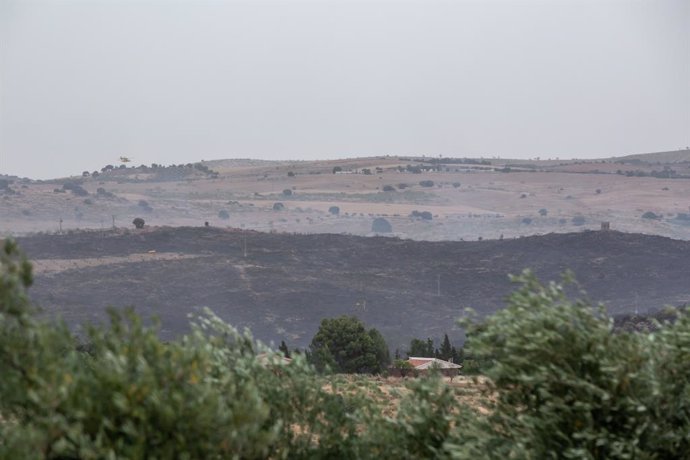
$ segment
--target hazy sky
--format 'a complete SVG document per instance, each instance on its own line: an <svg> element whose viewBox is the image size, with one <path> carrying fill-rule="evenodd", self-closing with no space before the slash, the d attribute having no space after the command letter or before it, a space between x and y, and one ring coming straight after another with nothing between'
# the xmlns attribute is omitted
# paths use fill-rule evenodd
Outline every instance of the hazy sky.
<svg viewBox="0 0 690 460"><path fill-rule="evenodd" d="M222 158L308 159L391 154L411 155L534 157L591 157L676 149L690 145L690 0L625 1L621 0L333 1L196 1L135 1L131 0L37 1L0 0L0 172L42 178L78 173L116 162L120 155L133 156L135 164L176 163Z"/></svg>

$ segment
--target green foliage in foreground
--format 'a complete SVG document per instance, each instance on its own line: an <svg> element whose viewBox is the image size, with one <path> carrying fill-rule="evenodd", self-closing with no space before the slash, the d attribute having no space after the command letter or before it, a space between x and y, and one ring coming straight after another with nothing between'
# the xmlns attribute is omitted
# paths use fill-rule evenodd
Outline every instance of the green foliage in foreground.
<svg viewBox="0 0 690 460"><path fill-rule="evenodd" d="M493 365L485 370L497 397L493 413L473 428L482 430L476 442L477 453L493 458L690 458L690 316L681 313L674 325L665 325L657 333L643 334L613 331L613 323L602 308L594 308L582 301L572 302L567 299L560 284L541 285L530 273L514 278L523 285L509 297L508 307L479 324L464 321L469 339L469 351L478 357L492 360ZM466 453L468 445L460 445L459 452Z"/></svg>
<svg viewBox="0 0 690 460"><path fill-rule="evenodd" d="M0 458L22 459L63 458L105 459L176 458L346 458L499 458L687 458L690 451L690 317L682 314L675 323L650 334L613 333L611 322L601 310L565 298L560 284L540 285L529 273L516 279L524 284L510 297L507 308L481 323L465 322L472 354L493 364L484 371L490 379L494 402L484 416L458 402L451 388L435 378L413 380L391 416L389 403L373 380L319 376L298 354L290 365L257 359L256 353L266 350L246 334L241 334L210 313L193 321L192 333L176 342L162 343L153 328L144 327L134 313L112 314L110 326L91 328L87 350L77 344L65 326L38 321L25 293L31 282L31 268L8 241L0 260Z"/></svg>
<svg viewBox="0 0 690 460"><path fill-rule="evenodd" d="M176 342L164 343L158 339L155 328L144 327L137 315L111 313L111 326L90 328L87 347L80 347L65 326L37 320L25 294L31 282L31 266L21 258L12 242L7 243L0 257L0 459L79 458L88 459L203 458L369 458L376 452L405 458L405 447L389 448L383 433L398 436L403 427L411 436L407 442L417 451L425 447L425 423L411 420L423 412L429 420L449 426L450 418L443 416L450 410L449 392L433 380L415 383L433 397L420 408L410 400L394 419L382 416L382 406L369 395L377 389L361 384L353 386L339 377L323 378L299 355L287 366L277 359L257 359L257 352L268 351L246 334L241 334L209 312L192 323L192 333ZM436 434L436 447L443 439Z"/></svg>

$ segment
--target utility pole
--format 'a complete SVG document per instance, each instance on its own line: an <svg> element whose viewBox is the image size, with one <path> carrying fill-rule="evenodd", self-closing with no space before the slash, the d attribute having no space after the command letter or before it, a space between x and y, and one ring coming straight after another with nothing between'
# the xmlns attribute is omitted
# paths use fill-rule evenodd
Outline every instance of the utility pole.
<svg viewBox="0 0 690 460"><path fill-rule="evenodd" d="M59 233L62 234L62 227L63 219L61 218L59 218Z"/></svg>
<svg viewBox="0 0 690 460"><path fill-rule="evenodd" d="M114 230L115 228L115 215L112 215L112 226Z"/></svg>
<svg viewBox="0 0 690 460"><path fill-rule="evenodd" d="M441 295L441 274L437 275L437 296L440 297Z"/></svg>
<svg viewBox="0 0 690 460"><path fill-rule="evenodd" d="M362 311L366 311L366 294L364 288L364 283L362 279L358 280L358 299L355 303L355 308L361 309Z"/></svg>
<svg viewBox="0 0 690 460"><path fill-rule="evenodd" d="M246 233L243 238L243 255L246 260L247 257L247 242Z"/></svg>

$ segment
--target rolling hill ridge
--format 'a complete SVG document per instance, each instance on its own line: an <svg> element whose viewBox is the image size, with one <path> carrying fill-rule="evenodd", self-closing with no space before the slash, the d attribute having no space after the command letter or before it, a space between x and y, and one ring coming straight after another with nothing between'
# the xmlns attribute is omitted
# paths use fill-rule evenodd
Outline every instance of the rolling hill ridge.
<svg viewBox="0 0 690 460"><path fill-rule="evenodd" d="M80 232L63 235L38 235L18 240L35 264L36 280L30 296L50 316L60 315L72 326L103 319L107 306L133 306L145 316L155 315L161 319L163 337L173 337L185 331L189 315L207 306L236 326L249 327L258 338L267 341L284 339L293 345L306 346L323 318L349 313L380 329L392 347L403 347L411 337L441 337L445 331L458 338L460 333L454 324L466 306L486 315L502 307L505 296L514 288L507 276L530 267L544 281L558 278L563 271L570 268L593 302L603 302L612 314L646 313L668 305L690 303L690 243L656 236L593 231L476 242L424 242L378 237L372 238L330 234L316 235L283 234L209 228L153 228L137 231Z"/></svg>

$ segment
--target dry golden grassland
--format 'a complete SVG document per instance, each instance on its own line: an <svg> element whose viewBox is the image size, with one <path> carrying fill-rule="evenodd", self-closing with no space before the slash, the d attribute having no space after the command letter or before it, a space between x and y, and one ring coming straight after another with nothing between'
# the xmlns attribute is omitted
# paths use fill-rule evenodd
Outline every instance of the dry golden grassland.
<svg viewBox="0 0 690 460"><path fill-rule="evenodd" d="M392 417L396 414L401 400L405 395L409 395L411 391L407 386L416 379L425 377L410 377L406 378L350 375L335 375L327 378L324 388L330 391L354 394L364 392L377 405L383 409L383 415ZM442 377L442 384L451 389L459 406L466 406L483 413L488 413L490 404L494 398L484 376L465 376L461 375L451 379L447 377Z"/></svg>

